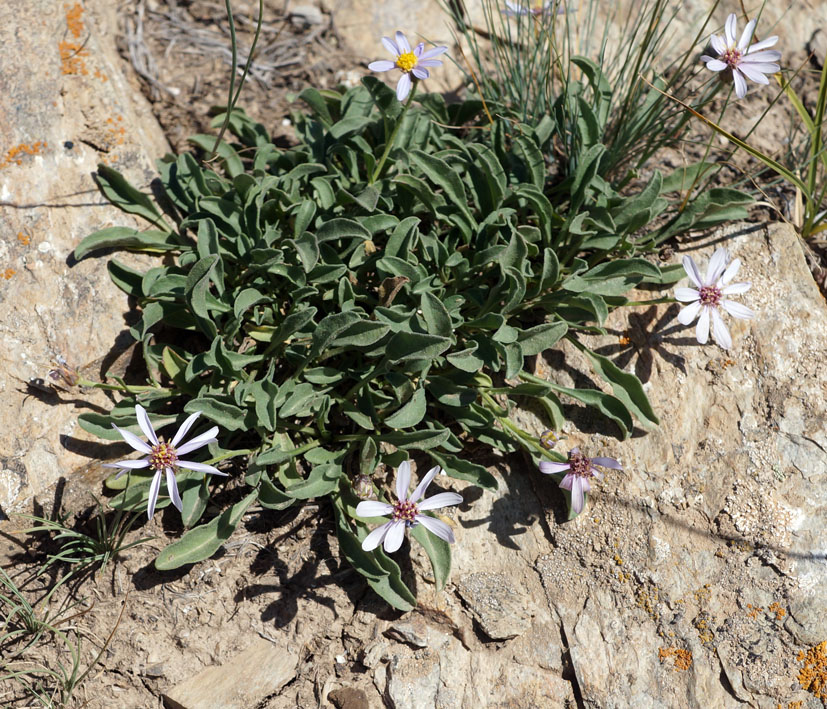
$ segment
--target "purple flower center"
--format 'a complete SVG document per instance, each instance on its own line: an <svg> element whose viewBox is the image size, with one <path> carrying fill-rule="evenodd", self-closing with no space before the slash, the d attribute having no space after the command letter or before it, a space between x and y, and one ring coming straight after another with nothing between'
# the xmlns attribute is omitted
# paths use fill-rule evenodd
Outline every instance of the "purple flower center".
<svg viewBox="0 0 827 709"><path fill-rule="evenodd" d="M404 72L410 72L417 64L417 56L412 52L406 52L398 55L396 62L397 67Z"/></svg>
<svg viewBox="0 0 827 709"><path fill-rule="evenodd" d="M736 47L729 47L720 58L720 60L726 63L731 69L737 67L741 61L742 55L741 51Z"/></svg>
<svg viewBox="0 0 827 709"><path fill-rule="evenodd" d="M418 512L417 506L413 501L403 500L395 503L392 515L394 521L403 521L407 527L413 526L415 522L415 517Z"/></svg>
<svg viewBox="0 0 827 709"><path fill-rule="evenodd" d="M175 448L171 445L160 439L158 444L152 447L149 459L150 467L155 470L162 470L168 468L175 468L178 461L178 456Z"/></svg>
<svg viewBox="0 0 827 709"><path fill-rule="evenodd" d="M591 467L591 459L578 452L569 452L569 472L574 475L581 477L590 477L593 475Z"/></svg>
<svg viewBox="0 0 827 709"><path fill-rule="evenodd" d="M705 306L718 306L722 295L722 293L720 289L714 286L702 286L699 291L700 299L701 304Z"/></svg>

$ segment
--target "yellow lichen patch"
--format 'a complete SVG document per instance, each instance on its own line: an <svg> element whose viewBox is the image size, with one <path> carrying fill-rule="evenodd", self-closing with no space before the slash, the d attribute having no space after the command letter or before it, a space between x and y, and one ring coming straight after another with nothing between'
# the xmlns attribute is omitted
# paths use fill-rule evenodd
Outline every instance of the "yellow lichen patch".
<svg viewBox="0 0 827 709"><path fill-rule="evenodd" d="M614 555L614 560L617 565L623 565L623 559L617 554Z"/></svg>
<svg viewBox="0 0 827 709"><path fill-rule="evenodd" d="M798 661L804 663L797 676L802 688L810 692L820 699L827 700L827 640L805 652L801 651L798 655Z"/></svg>
<svg viewBox="0 0 827 709"><path fill-rule="evenodd" d="M778 602L774 602L768 607L768 611L775 614L775 620L779 621L786 616L786 611Z"/></svg>
<svg viewBox="0 0 827 709"><path fill-rule="evenodd" d="M691 651L680 648L671 647L669 648L659 648L659 659L662 664L669 658L674 660L673 669L676 671L686 671L691 667L693 659Z"/></svg>
<svg viewBox="0 0 827 709"><path fill-rule="evenodd" d="M17 237L18 241L24 246L29 245L32 236L22 232L18 232Z"/></svg>
<svg viewBox="0 0 827 709"><path fill-rule="evenodd" d="M23 165L23 155L36 155L41 153L43 149L47 147L47 143L42 141L37 141L31 145L22 143L7 150L0 163L0 169L13 165Z"/></svg>
<svg viewBox="0 0 827 709"><path fill-rule="evenodd" d="M705 644L714 642L715 634L709 624L709 617L707 613L703 612L693 620L693 625L697 631L701 642Z"/></svg>
<svg viewBox="0 0 827 709"><path fill-rule="evenodd" d="M15 269L8 268L1 272L0 273L0 277L1 275L3 279L8 280L12 278L16 273Z"/></svg>

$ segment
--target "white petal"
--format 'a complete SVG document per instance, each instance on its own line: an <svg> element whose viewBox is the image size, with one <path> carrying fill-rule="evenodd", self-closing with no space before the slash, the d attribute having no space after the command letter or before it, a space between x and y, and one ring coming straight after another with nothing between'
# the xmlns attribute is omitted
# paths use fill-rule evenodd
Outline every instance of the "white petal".
<svg viewBox="0 0 827 709"><path fill-rule="evenodd" d="M139 460L126 460L120 461L114 464L105 464L109 467L117 467L127 469L140 469L145 468L149 466L149 461L146 459L141 459Z"/></svg>
<svg viewBox="0 0 827 709"><path fill-rule="evenodd" d="M400 50L400 54L405 53L411 52L411 48L409 43L406 37L401 31L397 31L395 36L396 38L396 43Z"/></svg>
<svg viewBox="0 0 827 709"><path fill-rule="evenodd" d="M622 470L621 464L616 459L608 457L596 457L591 459L592 463L605 467L613 469Z"/></svg>
<svg viewBox="0 0 827 709"><path fill-rule="evenodd" d="M154 513L159 491L161 479L162 471L158 470L153 477L150 487L148 499L148 509L147 507L148 518L151 519Z"/></svg>
<svg viewBox="0 0 827 709"><path fill-rule="evenodd" d="M567 463L563 463L546 461L540 461L539 466L540 472L544 474L553 474L569 470L571 464Z"/></svg>
<svg viewBox="0 0 827 709"><path fill-rule="evenodd" d="M206 445L217 440L216 436L219 430L217 426L214 426L190 441L176 448L176 453L179 455L183 455Z"/></svg>
<svg viewBox="0 0 827 709"><path fill-rule="evenodd" d="M383 36L381 40L386 49L396 57L398 57L402 52L397 45L391 38Z"/></svg>
<svg viewBox="0 0 827 709"><path fill-rule="evenodd" d="M781 52L774 50L764 50L743 56L740 63L747 63L752 64L759 63L771 63L777 67L775 63L781 59Z"/></svg>
<svg viewBox="0 0 827 709"><path fill-rule="evenodd" d="M569 473L563 478L559 484L559 488L570 490L572 489L572 485L577 476L571 473Z"/></svg>
<svg viewBox="0 0 827 709"><path fill-rule="evenodd" d="M379 60L369 63L368 68L372 71L377 72L381 72L388 71L392 69L396 66L395 62L387 60Z"/></svg>
<svg viewBox="0 0 827 709"><path fill-rule="evenodd" d="M715 71L721 71L725 70L728 66L726 63L718 59L711 58L707 57L706 66L709 69ZM704 58L702 56L702 61Z"/></svg>
<svg viewBox="0 0 827 709"><path fill-rule="evenodd" d="M365 551L371 551L378 547L385 537L394 522L390 521L371 531L365 538L362 543L362 549Z"/></svg>
<svg viewBox="0 0 827 709"><path fill-rule="evenodd" d="M756 23L756 19L752 19L747 24L738 43L737 47L742 53L746 52L753 35Z"/></svg>
<svg viewBox="0 0 827 709"><path fill-rule="evenodd" d="M400 464L397 472L396 485L396 491L397 499L401 501L408 499L408 495L411 477L410 463L407 459Z"/></svg>
<svg viewBox="0 0 827 709"><path fill-rule="evenodd" d="M734 317L740 319L754 319L755 313L751 309L741 304L731 300L723 299L720 303L721 307L728 313Z"/></svg>
<svg viewBox="0 0 827 709"><path fill-rule="evenodd" d="M741 63L739 66L739 71L748 79L756 83L765 85L769 84L769 79L759 70L745 63Z"/></svg>
<svg viewBox="0 0 827 709"><path fill-rule="evenodd" d="M400 521L391 521L389 529L385 536L383 545L385 552L392 553L398 550L402 545L404 538L404 534L406 526L404 522Z"/></svg>
<svg viewBox="0 0 827 709"><path fill-rule="evenodd" d="M737 28L737 18L735 13L731 13L728 17L725 23L725 35L727 48L735 45Z"/></svg>
<svg viewBox="0 0 827 709"><path fill-rule="evenodd" d="M440 471L441 470L439 466L435 466L429 470L419 483L409 499L412 501L417 502L422 499L429 485Z"/></svg>
<svg viewBox="0 0 827 709"><path fill-rule="evenodd" d="M137 405L135 407L138 423L142 431L149 441L156 445L158 444L158 439L153 427L152 426L146 411L142 406Z"/></svg>
<svg viewBox="0 0 827 709"><path fill-rule="evenodd" d="M387 503L379 501L369 501L361 501L357 506L356 513L359 517L368 518L372 517L385 516L393 512L393 506Z"/></svg>
<svg viewBox="0 0 827 709"><path fill-rule="evenodd" d="M171 498L173 504L180 512L182 509L182 505L175 476L173 470L170 468L166 468L166 477L168 492Z"/></svg>
<svg viewBox="0 0 827 709"><path fill-rule="evenodd" d="M680 323L687 326L693 322L697 316L702 306L699 300L698 300L682 309L678 314L677 318Z"/></svg>
<svg viewBox="0 0 827 709"><path fill-rule="evenodd" d="M591 474L595 477L600 480L604 480L604 473L597 468L592 466L591 465L590 470Z"/></svg>
<svg viewBox="0 0 827 709"><path fill-rule="evenodd" d="M410 73L404 72L400 78L397 84L396 90L397 98L400 102L405 100L410 93L411 85Z"/></svg>
<svg viewBox="0 0 827 709"><path fill-rule="evenodd" d="M424 500L418 504L418 509L423 511L436 509L461 504L463 500L462 496L457 493L451 492L442 492Z"/></svg>
<svg viewBox="0 0 827 709"><path fill-rule="evenodd" d="M207 464L183 460L179 460L177 464L180 468L191 470L198 472L221 475L226 477L229 473L223 472L211 465Z"/></svg>
<svg viewBox="0 0 827 709"><path fill-rule="evenodd" d="M418 60L421 56L424 50L424 44L425 43L421 42L414 47L413 52L415 56L416 56Z"/></svg>
<svg viewBox="0 0 827 709"><path fill-rule="evenodd" d="M696 326L696 339L701 344L706 344L708 340L709 336L710 315L709 310L710 310L709 306L703 306L700 317Z"/></svg>
<svg viewBox="0 0 827 709"><path fill-rule="evenodd" d="M681 302L693 302L699 300L700 294L697 290L690 288L683 287L675 289L675 298Z"/></svg>
<svg viewBox="0 0 827 709"><path fill-rule="evenodd" d="M419 67L438 67L443 65L443 62L441 60L433 59L427 59L425 60L420 60L417 65Z"/></svg>
<svg viewBox="0 0 827 709"><path fill-rule="evenodd" d="M417 67L412 68L411 72L417 79L422 80L429 78L429 74L428 70L419 66L415 66Z"/></svg>
<svg viewBox="0 0 827 709"><path fill-rule="evenodd" d="M726 43L723 38L716 34L713 34L710 39L710 45L718 55L723 55L726 51L727 47Z"/></svg>
<svg viewBox="0 0 827 709"><path fill-rule="evenodd" d="M120 428L112 423L112 427L117 430L127 443L136 450L142 453L148 454L152 452L152 448L135 435L128 431Z"/></svg>
<svg viewBox="0 0 827 709"><path fill-rule="evenodd" d="M739 72L737 68L734 68L732 74L737 98L744 98L748 91L748 87L743 75Z"/></svg>
<svg viewBox="0 0 827 709"><path fill-rule="evenodd" d="M712 285L716 283L725 269L728 258L727 250L721 246L715 251L708 264L705 281L705 285Z"/></svg>
<svg viewBox="0 0 827 709"><path fill-rule="evenodd" d="M193 424L201 414L201 412L195 412L186 419L178 430L169 444L175 447L182 440Z"/></svg>
<svg viewBox="0 0 827 709"><path fill-rule="evenodd" d="M779 39L778 36L772 36L754 44L749 48L747 53L750 54L766 49L775 45Z"/></svg>
<svg viewBox="0 0 827 709"><path fill-rule="evenodd" d="M732 295L741 294L748 291L751 287L751 282L742 282L741 283L737 283L726 286L720 291L724 295Z"/></svg>
<svg viewBox="0 0 827 709"><path fill-rule="evenodd" d="M448 524L440 520L424 515L416 515L415 520L420 523L431 532L448 543L454 543L455 539L452 528Z"/></svg>
<svg viewBox="0 0 827 709"><path fill-rule="evenodd" d="M703 286L699 270L698 270L697 266L691 256L685 255L682 260L682 263L686 273L692 282L699 288Z"/></svg>
<svg viewBox="0 0 827 709"><path fill-rule="evenodd" d="M761 62L749 62L743 61L739 63L739 68L742 72L745 68L753 72L758 72L770 75L779 71L780 69L779 65L775 63Z"/></svg>
<svg viewBox="0 0 827 709"><path fill-rule="evenodd" d="M728 284L735 276L740 268L741 264L741 260L739 258L735 258L729 265L724 272L719 284L719 286Z"/></svg>
<svg viewBox="0 0 827 709"><path fill-rule="evenodd" d="M576 476L571 488L571 502L572 510L577 514L582 512L584 505L584 494L583 486L584 480L581 476Z"/></svg>
<svg viewBox="0 0 827 709"><path fill-rule="evenodd" d="M732 343L731 337L727 327L720 315L717 308L712 309L712 321L713 335L717 343L724 349L731 349Z"/></svg>
<svg viewBox="0 0 827 709"><path fill-rule="evenodd" d="M438 56L447 51L447 46L436 46L424 52L420 57L421 60L426 60ZM440 60L440 64L442 63Z"/></svg>

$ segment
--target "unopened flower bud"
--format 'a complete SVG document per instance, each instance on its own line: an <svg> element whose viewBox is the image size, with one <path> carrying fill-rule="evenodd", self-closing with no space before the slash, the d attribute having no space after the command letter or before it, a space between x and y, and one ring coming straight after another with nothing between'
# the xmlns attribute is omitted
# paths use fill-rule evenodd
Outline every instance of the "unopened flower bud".
<svg viewBox="0 0 827 709"><path fill-rule="evenodd" d="M553 450L556 445L560 439L556 433L549 429L543 432L539 438L540 445L547 450Z"/></svg>
<svg viewBox="0 0 827 709"><path fill-rule="evenodd" d="M361 474L356 477L352 484L355 493L361 500L375 499L375 495L371 479L368 475Z"/></svg>

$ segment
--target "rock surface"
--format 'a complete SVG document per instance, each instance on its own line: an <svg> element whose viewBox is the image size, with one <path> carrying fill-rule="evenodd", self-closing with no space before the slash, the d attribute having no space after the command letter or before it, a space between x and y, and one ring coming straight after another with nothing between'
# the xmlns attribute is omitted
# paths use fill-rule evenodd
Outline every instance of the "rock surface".
<svg viewBox="0 0 827 709"><path fill-rule="evenodd" d="M662 426L621 443L599 422L580 417L561 446L620 458L624 467L596 487L583 514L567 522L562 495L551 480L517 460L496 494L466 487L458 519L452 583L437 597L420 587L421 608L402 621L420 624L417 643L392 631L392 624L357 613L347 634L375 640L350 643L349 652L368 668L376 691L392 707L564 706L609 707L771 707L815 699L798 686L799 652L827 639L827 565L824 553L824 530L827 526L827 414L827 371L820 364L827 355L827 306L809 274L797 237L787 226L731 226L690 250L701 263L722 243L744 263L739 279L752 281L754 287L740 299L758 313L753 321L729 321L735 343L731 352L695 343L694 330L676 323L677 305L640 306L612 314L607 335L589 343L643 379ZM554 377L566 386L567 364L589 371L572 347L555 359ZM519 421L539 433L543 424L521 411ZM427 563L415 547L413 557L427 575Z"/></svg>
<svg viewBox="0 0 827 709"><path fill-rule="evenodd" d="M57 3L46 0L6 0L0 8L0 40L4 49L0 62L4 90L0 103L0 342L0 512L27 510L31 498L45 492L59 477L67 477L95 457L106 457L106 446L84 444L91 438L77 428L76 415L106 401L102 396L47 393L26 386L31 377L43 379L61 354L71 365L82 366L107 356L126 325L122 314L129 310L126 297L111 282L103 260L92 258L76 264L69 258L74 247L87 233L111 224L130 224L127 216L103 204L91 176L100 160L122 170L142 188L152 177L152 161L166 152L166 140L139 91L127 82L114 43L115 7L109 2Z"/></svg>

